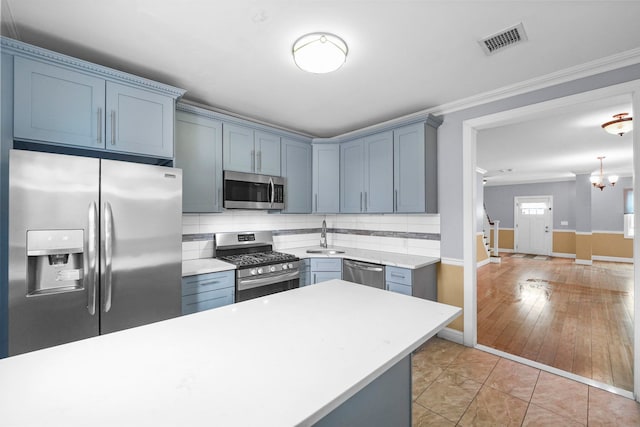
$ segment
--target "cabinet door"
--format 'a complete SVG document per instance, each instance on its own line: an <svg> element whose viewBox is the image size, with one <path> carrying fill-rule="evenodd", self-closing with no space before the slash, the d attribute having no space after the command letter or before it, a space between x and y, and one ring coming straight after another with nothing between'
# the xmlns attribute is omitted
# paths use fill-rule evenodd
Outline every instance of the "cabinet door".
<svg viewBox="0 0 640 427"><path fill-rule="evenodd" d="M312 191L311 172L312 154L311 145L306 143L285 139L283 137L281 154L282 162L282 176L286 179L285 198L285 213L311 213L311 195Z"/></svg>
<svg viewBox="0 0 640 427"><path fill-rule="evenodd" d="M394 131L394 211L401 213L425 212L426 208L425 191L425 132L423 123L406 126Z"/></svg>
<svg viewBox="0 0 640 427"><path fill-rule="evenodd" d="M370 136L365 138L364 147L364 157L365 161L364 170L364 211L368 213L389 213L393 211L393 133L390 131Z"/></svg>
<svg viewBox="0 0 640 427"><path fill-rule="evenodd" d="M255 152L256 159L255 162L256 168L255 172L261 174L279 176L281 175L281 141L279 136L265 132L255 131L254 136L256 154Z"/></svg>
<svg viewBox="0 0 640 427"><path fill-rule="evenodd" d="M206 212L220 212L222 205L221 201L222 193L222 122L190 113L179 111L176 114L176 121L175 166L183 170L183 212L197 213Z"/></svg>
<svg viewBox="0 0 640 427"><path fill-rule="evenodd" d="M104 135L105 123L105 80L63 68L15 56L14 61L14 138L41 141L82 147L103 149L105 145Z"/></svg>
<svg viewBox="0 0 640 427"><path fill-rule="evenodd" d="M107 150L159 157L172 158L174 153L174 98L112 82L107 82L106 110L107 114L106 145Z"/></svg>
<svg viewBox="0 0 640 427"><path fill-rule="evenodd" d="M364 139L359 139L354 141L343 143L340 146L340 213L358 213L364 211L364 161Z"/></svg>
<svg viewBox="0 0 640 427"><path fill-rule="evenodd" d="M320 213L339 213L339 200L340 181L339 176L340 152L340 148L338 144L318 144L313 146L313 212Z"/></svg>
<svg viewBox="0 0 640 427"><path fill-rule="evenodd" d="M341 279L341 272L312 272L312 284L314 284L324 282L330 280L337 279Z"/></svg>
<svg viewBox="0 0 640 427"><path fill-rule="evenodd" d="M255 169L254 131L250 128L224 123L223 126L223 169L241 172L254 173Z"/></svg>

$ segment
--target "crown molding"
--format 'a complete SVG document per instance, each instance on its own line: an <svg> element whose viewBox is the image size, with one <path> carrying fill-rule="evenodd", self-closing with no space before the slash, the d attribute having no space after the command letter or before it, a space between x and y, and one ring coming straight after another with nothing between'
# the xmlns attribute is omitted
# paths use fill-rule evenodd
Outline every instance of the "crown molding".
<svg viewBox="0 0 640 427"><path fill-rule="evenodd" d="M211 119L223 121L227 123L232 123L271 133L275 133L280 136L290 138L308 143L313 139L310 135L303 134L289 129L273 125L265 122L261 122L254 119L242 116L236 115L227 111L219 109L185 99L181 99L176 105L176 110L194 114Z"/></svg>
<svg viewBox="0 0 640 427"><path fill-rule="evenodd" d="M636 48L599 59L520 82L497 89L448 103L421 111L425 113L430 113L436 115L444 115L522 94L572 81L628 66L640 63L640 48Z"/></svg>
<svg viewBox="0 0 640 427"><path fill-rule="evenodd" d="M7 52L11 54L36 60L41 60L99 76L107 80L119 82L146 88L146 89L170 96L176 99L185 94L186 90L175 87L134 75L55 52L12 39L5 37L0 37L0 45L3 53Z"/></svg>

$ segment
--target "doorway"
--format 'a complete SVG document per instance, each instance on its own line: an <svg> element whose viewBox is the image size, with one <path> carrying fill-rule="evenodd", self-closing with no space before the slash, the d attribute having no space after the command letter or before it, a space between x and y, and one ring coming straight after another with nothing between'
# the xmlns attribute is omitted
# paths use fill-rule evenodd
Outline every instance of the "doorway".
<svg viewBox="0 0 640 427"><path fill-rule="evenodd" d="M515 252L520 253L547 256L551 256L552 246L552 235L551 231L552 223L552 204L553 200L552 196L540 196L536 197L514 197L514 217L515 221L514 236Z"/></svg>
<svg viewBox="0 0 640 427"><path fill-rule="evenodd" d="M475 209L477 198L476 155L477 151L476 140L478 131L515 122L529 116L555 108L589 100L594 100L610 96L626 95L630 97L635 111L640 111L640 81L632 81L570 96L471 119L465 120L463 124L463 209L464 213L463 230L465 244L463 249L464 259L464 324L463 341L466 346L479 347L477 341L477 310L478 306L477 285L476 245L471 243L475 241L476 229ZM622 390L612 390L603 384L593 384L584 378L578 380L616 392L627 397L639 399L640 383L640 327L640 266L640 240L636 239L633 243L633 307L633 371L633 388L636 394ZM634 175L632 179L634 187L640 185L640 146L640 136L636 132L632 135L633 147L633 167ZM556 374L568 376L565 372L538 364L540 368ZM634 203L635 212L634 217L640 212L640 204L637 199ZM499 354L505 358L510 355ZM529 361L520 360L523 364ZM491 349L481 348L490 352Z"/></svg>

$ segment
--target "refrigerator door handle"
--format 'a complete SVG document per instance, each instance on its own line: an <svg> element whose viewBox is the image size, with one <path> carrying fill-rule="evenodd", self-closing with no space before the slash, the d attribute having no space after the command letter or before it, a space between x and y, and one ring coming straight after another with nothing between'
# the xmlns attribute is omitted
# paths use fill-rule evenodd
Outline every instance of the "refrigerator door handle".
<svg viewBox="0 0 640 427"><path fill-rule="evenodd" d="M107 202L105 202L104 209L104 258L105 264L104 285L104 292L105 300L103 309L105 313L110 311L112 303L112 262L113 240L113 233L112 226L113 222L111 205Z"/></svg>
<svg viewBox="0 0 640 427"><path fill-rule="evenodd" d="M96 202L94 201L89 204L88 219L87 244L87 250L84 261L87 266L87 284L88 296L87 307L88 311L91 315L95 315L96 309L98 276L97 259L97 249L99 244L98 239L97 208Z"/></svg>

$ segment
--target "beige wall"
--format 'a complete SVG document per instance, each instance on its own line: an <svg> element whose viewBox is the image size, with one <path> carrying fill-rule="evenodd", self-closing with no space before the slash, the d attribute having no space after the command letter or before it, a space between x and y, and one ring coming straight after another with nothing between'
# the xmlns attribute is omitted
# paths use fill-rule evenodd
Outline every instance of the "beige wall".
<svg viewBox="0 0 640 427"><path fill-rule="evenodd" d="M617 233L593 233L591 242L592 246L592 254L595 256L600 256L626 258L633 258L633 239L626 239L623 234Z"/></svg>
<svg viewBox="0 0 640 427"><path fill-rule="evenodd" d="M499 249L507 249L514 250L514 229L499 229ZM490 237L490 242L492 248L493 246L493 232Z"/></svg>
<svg viewBox="0 0 640 427"><path fill-rule="evenodd" d="M463 308L464 304L463 293L463 284L464 270L463 266L445 264L441 262L438 265L438 281L437 290L438 302L447 304L458 307ZM458 331L463 331L464 320L463 322L463 314L447 326Z"/></svg>
<svg viewBox="0 0 640 427"><path fill-rule="evenodd" d="M575 255L576 251L576 235L574 231L567 232L553 231L553 243L552 252L556 253L571 254Z"/></svg>
<svg viewBox="0 0 640 427"><path fill-rule="evenodd" d="M591 261L592 259L592 235L586 234L576 234L576 260Z"/></svg>

